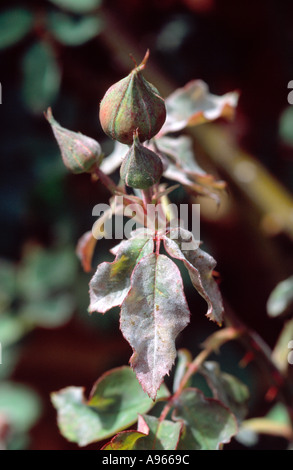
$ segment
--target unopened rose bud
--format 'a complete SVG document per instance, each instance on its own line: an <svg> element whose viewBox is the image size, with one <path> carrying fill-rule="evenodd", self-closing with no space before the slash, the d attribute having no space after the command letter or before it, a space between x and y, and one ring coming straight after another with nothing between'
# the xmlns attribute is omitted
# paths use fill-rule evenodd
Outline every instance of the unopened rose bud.
<svg viewBox="0 0 293 470"><path fill-rule="evenodd" d="M65 166L74 173L77 174L85 172L91 172L96 166L100 164L102 158L101 147L97 141L78 132L79 133L74 132L62 127L53 117L51 109L49 108L46 114L46 118L50 124L61 151L62 158Z"/></svg>
<svg viewBox="0 0 293 470"><path fill-rule="evenodd" d="M152 151L142 145L139 140L137 133L134 133L133 140L133 144L124 158L120 170L120 176L127 186L140 189L146 189L157 183L161 178L163 171L163 167L161 159Z"/></svg>
<svg viewBox="0 0 293 470"><path fill-rule="evenodd" d="M149 140L157 134L165 122L166 116L166 110L164 100L160 95L157 89L143 77L142 72L145 66L148 56L148 52L140 65L134 68L128 76L111 86L106 93L100 104L100 119L101 125L105 133L115 140L128 145L132 145L133 139L133 133L138 129L139 138L141 142Z"/></svg>

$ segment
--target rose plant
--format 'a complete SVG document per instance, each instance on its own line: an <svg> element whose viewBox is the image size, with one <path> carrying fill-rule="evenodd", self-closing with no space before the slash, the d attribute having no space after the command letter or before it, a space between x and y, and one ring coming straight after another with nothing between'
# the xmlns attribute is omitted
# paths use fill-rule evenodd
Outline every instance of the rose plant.
<svg viewBox="0 0 293 470"><path fill-rule="evenodd" d="M120 328L122 334L133 350L129 366L122 366L106 372L96 382L89 397L85 397L82 387L70 386L52 394L52 402L58 413L58 425L65 438L82 446L112 438L109 442L103 443L102 450L183 449L218 450L242 429L247 409L248 389L239 379L222 371L217 362L208 361L208 356L228 341L240 339L258 355L266 356L257 341L244 326L226 316L221 293L215 275L216 260L200 248L201 243L170 211L170 195L177 185L168 186L168 180L182 185L189 194L210 197L219 202L226 183L208 174L197 164L193 151L192 139L181 130L222 117L232 118L239 95L234 91L219 97L210 93L206 84L200 80L194 80L177 90L164 100L157 89L143 77L149 55L148 51L141 64L135 66L129 75L110 87L100 104L100 120L103 131L116 142L113 152L105 157L99 143L83 134L66 129L57 122L49 108L46 115L60 148L64 164L73 173L89 173L93 182L100 181L110 192L110 209L101 216L94 230L86 232L78 241L77 252L85 271L90 272L97 239L106 235L105 223L117 213L131 216L135 224L130 236L112 248L113 261L99 264L90 282L89 291L89 312L103 314L115 307L120 307ZM185 297L182 276L183 269L187 272L194 287L207 303L206 317L218 325L219 329L207 338L199 355L193 359L187 350L176 351L175 341L181 331L187 327L190 320L190 311ZM212 398L191 385L192 376L197 373L204 377L211 391ZM172 372L173 376L173 389L169 390L163 380ZM117 185L109 175L120 167L120 180ZM149 221L149 207L154 208L155 218ZM282 377L276 366L274 371L277 382Z"/></svg>

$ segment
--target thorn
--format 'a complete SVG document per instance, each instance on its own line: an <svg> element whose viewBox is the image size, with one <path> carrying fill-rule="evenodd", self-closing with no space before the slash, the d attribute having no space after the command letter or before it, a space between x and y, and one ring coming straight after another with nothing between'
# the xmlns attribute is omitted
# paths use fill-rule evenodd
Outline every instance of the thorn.
<svg viewBox="0 0 293 470"><path fill-rule="evenodd" d="M243 368L247 366L254 358L254 353L250 351L246 353L239 363L239 366Z"/></svg>
<svg viewBox="0 0 293 470"><path fill-rule="evenodd" d="M265 399L270 402L274 400L276 397L278 392L278 388L275 386L271 386L268 390L265 395Z"/></svg>

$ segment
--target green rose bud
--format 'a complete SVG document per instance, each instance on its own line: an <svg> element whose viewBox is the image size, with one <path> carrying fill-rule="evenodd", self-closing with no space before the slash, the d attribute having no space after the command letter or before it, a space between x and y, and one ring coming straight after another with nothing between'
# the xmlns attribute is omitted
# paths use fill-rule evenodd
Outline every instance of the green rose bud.
<svg viewBox="0 0 293 470"><path fill-rule="evenodd" d="M161 178L163 171L162 161L158 155L141 144L138 137L137 131L133 136L133 144L125 156L120 169L120 176L127 186L140 189L146 189L157 183Z"/></svg>
<svg viewBox="0 0 293 470"><path fill-rule="evenodd" d="M101 147L97 141L80 133L74 132L62 127L53 117L51 109L50 107L47 111L46 118L50 124L61 151L62 158L65 166L75 174L86 172L91 172L95 167L99 165L102 159Z"/></svg>
<svg viewBox="0 0 293 470"><path fill-rule="evenodd" d="M140 65L133 69L131 73L125 78L116 83L109 88L101 102L100 107L100 119L101 125L105 133L112 138L120 142L128 145L132 145L133 139L133 133L138 129L139 138L141 142L148 140L157 134L165 122L166 116L166 110L164 101L156 88L143 77L142 72L146 64L149 54L148 52Z"/></svg>

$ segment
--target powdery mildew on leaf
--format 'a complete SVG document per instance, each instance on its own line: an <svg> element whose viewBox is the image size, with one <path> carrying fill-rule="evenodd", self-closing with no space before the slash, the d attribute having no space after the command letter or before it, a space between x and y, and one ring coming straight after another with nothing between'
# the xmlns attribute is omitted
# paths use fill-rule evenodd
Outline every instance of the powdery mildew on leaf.
<svg viewBox="0 0 293 470"><path fill-rule="evenodd" d="M189 322L190 312L183 291L183 285L180 273L173 261L164 255L153 253L142 258L133 272L131 283L131 288L121 308L120 325L122 333L134 350L130 362L144 391L153 399L155 399L157 391L163 380L164 375L168 374L176 358L175 338L186 326Z"/></svg>
<svg viewBox="0 0 293 470"><path fill-rule="evenodd" d="M190 192L212 198L218 203L220 202L220 195L226 185L224 181L218 180L212 175L207 173L198 165L194 152L193 140L189 137L184 135L176 136L169 136L163 135L149 141L148 147L158 153L163 161L164 171L164 178L178 182L184 186Z"/></svg>
<svg viewBox="0 0 293 470"><path fill-rule="evenodd" d="M142 236L138 236L127 240L123 240L116 249L116 258L112 263L104 262L99 265L96 272L90 282L90 301L89 312L96 312L104 313L114 307L121 305L130 288L130 284L131 274L136 264L141 257L153 252L154 245L153 240Z"/></svg>
<svg viewBox="0 0 293 470"><path fill-rule="evenodd" d="M216 265L216 262L213 257L199 248L191 249L186 250L182 248L187 239L192 237L191 233L183 229L173 229L170 232L168 237L164 237L164 243L167 253L172 257L182 261L186 267L189 273L191 281L198 292L206 301L208 305L208 310L206 316L221 325L223 318L223 305L221 293L216 282L213 277L213 271ZM177 237L173 234L177 232L178 233Z"/></svg>
<svg viewBox="0 0 293 470"><path fill-rule="evenodd" d="M201 80L192 80L183 87L176 90L166 99L167 117L166 121L160 132L160 135L166 134L170 132L176 132L188 126L194 126L205 122L212 121L220 117L233 118L239 95L237 92L230 92L220 96L215 95L210 93L207 84Z"/></svg>
<svg viewBox="0 0 293 470"><path fill-rule="evenodd" d="M217 362L211 361L205 361L200 369L200 372L205 378L209 387L213 393L213 397L219 400L223 405L227 406L239 421L240 422L244 419L248 411L249 388L236 377L221 370L220 366Z"/></svg>

